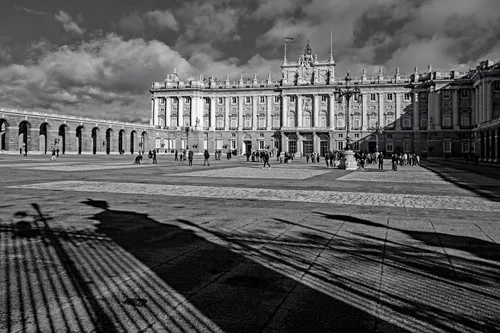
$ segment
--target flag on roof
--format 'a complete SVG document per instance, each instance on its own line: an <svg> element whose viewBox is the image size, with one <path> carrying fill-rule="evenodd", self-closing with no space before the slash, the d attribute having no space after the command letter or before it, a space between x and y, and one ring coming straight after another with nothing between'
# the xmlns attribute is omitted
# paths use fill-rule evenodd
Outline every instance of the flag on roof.
<svg viewBox="0 0 500 333"><path fill-rule="evenodd" d="M285 37L285 43L294 43L294 38L292 37Z"/></svg>

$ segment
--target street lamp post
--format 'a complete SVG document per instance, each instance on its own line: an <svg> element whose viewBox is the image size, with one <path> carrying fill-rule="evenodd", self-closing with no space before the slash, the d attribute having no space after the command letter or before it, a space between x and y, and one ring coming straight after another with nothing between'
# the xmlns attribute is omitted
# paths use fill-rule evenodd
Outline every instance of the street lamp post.
<svg viewBox="0 0 500 333"><path fill-rule="evenodd" d="M352 151L352 147L350 135L350 102L351 96L358 100L360 89L356 86L350 86L351 79L349 71L345 78L345 87L343 88L337 87L335 92L337 99L341 101L342 97L345 97L346 101L346 149L344 150L342 160L339 167L346 170L357 170L357 163L354 157L354 152Z"/></svg>
<svg viewBox="0 0 500 333"><path fill-rule="evenodd" d="M373 130L376 136L376 153L379 153L379 135L382 133L383 127L380 126L378 121L377 120L375 127L374 126Z"/></svg>

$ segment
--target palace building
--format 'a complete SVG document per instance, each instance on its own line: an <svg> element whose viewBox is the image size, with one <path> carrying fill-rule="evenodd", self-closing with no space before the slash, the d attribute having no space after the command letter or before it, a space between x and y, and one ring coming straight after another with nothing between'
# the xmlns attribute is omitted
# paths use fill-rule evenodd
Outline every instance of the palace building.
<svg viewBox="0 0 500 333"><path fill-rule="evenodd" d="M498 161L500 154L500 62L484 61L469 71L438 71L429 66L426 72L415 71L408 75L401 75L398 68L391 74L384 74L381 69L376 77L368 77L365 71L358 77L352 77L351 85L359 87L361 93L357 99L351 99L347 111L345 99L338 99L337 89L345 87L344 78L335 76L336 65L331 53L328 60L322 61L313 53L308 41L303 54L293 63L284 58L281 68L282 76L278 81L269 75L264 81L254 75L252 79L241 78L237 81L203 77L182 81L175 71L162 82L153 82L151 90L151 125L161 130L162 137L156 137L156 146L169 152L189 148L200 154L203 150L236 150L239 155L251 150L273 149L298 154L317 152L323 154L329 150L341 150L345 148L347 119L350 126L350 134L354 150L373 152L377 147L388 154L395 152L413 152L425 157L459 157L474 151L485 161Z"/></svg>

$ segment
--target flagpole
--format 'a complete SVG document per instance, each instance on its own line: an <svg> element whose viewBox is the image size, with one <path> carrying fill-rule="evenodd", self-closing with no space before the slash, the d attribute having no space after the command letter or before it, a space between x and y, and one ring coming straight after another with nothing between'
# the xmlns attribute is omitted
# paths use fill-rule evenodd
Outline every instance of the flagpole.
<svg viewBox="0 0 500 333"><path fill-rule="evenodd" d="M285 36L284 49L284 57L283 62L285 63L287 62L286 53L287 48L286 47L287 43L286 38Z"/></svg>
<svg viewBox="0 0 500 333"><path fill-rule="evenodd" d="M330 46L330 54L333 55L333 51L332 40L332 31L331 31Z"/></svg>

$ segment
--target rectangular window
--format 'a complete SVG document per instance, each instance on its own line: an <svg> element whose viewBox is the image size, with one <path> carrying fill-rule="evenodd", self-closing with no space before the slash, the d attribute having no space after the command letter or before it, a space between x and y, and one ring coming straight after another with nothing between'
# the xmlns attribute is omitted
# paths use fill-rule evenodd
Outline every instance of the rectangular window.
<svg viewBox="0 0 500 333"><path fill-rule="evenodd" d="M289 141L288 143L289 149L288 153L295 154L297 152L296 141Z"/></svg>
<svg viewBox="0 0 500 333"><path fill-rule="evenodd" d="M353 142L353 150L355 151L359 151L359 142Z"/></svg>
<svg viewBox="0 0 500 333"><path fill-rule="evenodd" d="M360 134L359 133L355 133L354 136L355 138L359 138L360 136Z"/></svg>
<svg viewBox="0 0 500 333"><path fill-rule="evenodd" d="M469 91L467 90L461 90L461 98L467 99L468 97L469 99Z"/></svg>
<svg viewBox="0 0 500 333"><path fill-rule="evenodd" d="M264 96L260 96L259 98L259 102L262 104L265 103L265 97Z"/></svg>
<svg viewBox="0 0 500 333"><path fill-rule="evenodd" d="M289 101L292 103L296 102L295 101L295 96L289 96Z"/></svg>
<svg viewBox="0 0 500 333"><path fill-rule="evenodd" d="M343 134L341 133L339 133L338 136L339 138L343 138Z"/></svg>
<svg viewBox="0 0 500 333"><path fill-rule="evenodd" d="M423 141L422 143L421 141L421 152L427 152L427 142Z"/></svg>
<svg viewBox="0 0 500 333"><path fill-rule="evenodd" d="M403 141L404 151L405 152L410 152L410 142L406 141L404 143Z"/></svg>
<svg viewBox="0 0 500 333"><path fill-rule="evenodd" d="M463 142L462 143L462 153L469 153L469 142L465 142L467 141Z"/></svg>
<svg viewBox="0 0 500 333"><path fill-rule="evenodd" d="M251 97L247 97L249 96L245 97L245 102L246 104L250 104L251 102Z"/></svg>
<svg viewBox="0 0 500 333"><path fill-rule="evenodd" d="M274 96L274 103L280 103L280 96Z"/></svg>
<svg viewBox="0 0 500 333"><path fill-rule="evenodd" d="M444 90L446 91L443 91L442 95L444 100L449 100L451 98L450 91L448 90Z"/></svg>
<svg viewBox="0 0 500 333"><path fill-rule="evenodd" d="M265 142L263 141L259 141L259 149L263 150L264 148L265 150Z"/></svg>
<svg viewBox="0 0 500 333"><path fill-rule="evenodd" d="M493 82L493 89L496 91L500 91L500 81L497 81Z"/></svg>
<svg viewBox="0 0 500 333"><path fill-rule="evenodd" d="M404 101L409 101L410 99L410 93L404 93L404 97L403 95Z"/></svg>
<svg viewBox="0 0 500 333"><path fill-rule="evenodd" d="M155 147L156 149L161 148L161 139L157 138L155 141Z"/></svg>
<svg viewBox="0 0 500 333"><path fill-rule="evenodd" d="M392 153L394 150L393 142L387 142L386 145L386 151Z"/></svg>
<svg viewBox="0 0 500 333"><path fill-rule="evenodd" d="M216 142L216 149L218 150L222 150L223 148L223 140L221 139L216 139L215 142L216 140L215 144Z"/></svg>
<svg viewBox="0 0 500 333"><path fill-rule="evenodd" d="M445 153L451 153L451 142L449 141L444 141L443 144L443 149Z"/></svg>
<svg viewBox="0 0 500 333"><path fill-rule="evenodd" d="M189 97L185 97L184 100L185 104L189 104L190 102L190 98Z"/></svg>
<svg viewBox="0 0 500 333"><path fill-rule="evenodd" d="M343 150L344 148L344 142L337 142L337 149L339 150Z"/></svg>
<svg viewBox="0 0 500 333"><path fill-rule="evenodd" d="M161 98L159 99L160 101L160 105L164 105L165 103L165 99Z"/></svg>
<svg viewBox="0 0 500 333"><path fill-rule="evenodd" d="M218 104L223 104L223 99L224 98L220 97L218 99Z"/></svg>
<svg viewBox="0 0 500 333"><path fill-rule="evenodd" d="M376 94L370 94L370 101L376 101Z"/></svg>
<svg viewBox="0 0 500 333"><path fill-rule="evenodd" d="M231 103L233 104L237 104L237 98L236 97L232 97L231 99Z"/></svg>
<svg viewBox="0 0 500 333"><path fill-rule="evenodd" d="M322 103L323 102L327 102L327 97L329 96L325 95L322 95L321 98Z"/></svg>
<svg viewBox="0 0 500 333"><path fill-rule="evenodd" d="M387 95L387 99L388 101L392 101L393 99L393 94L392 93L388 93Z"/></svg>
<svg viewBox="0 0 500 333"><path fill-rule="evenodd" d="M231 143L231 149L234 149L232 150L236 149L236 141L232 140Z"/></svg>

